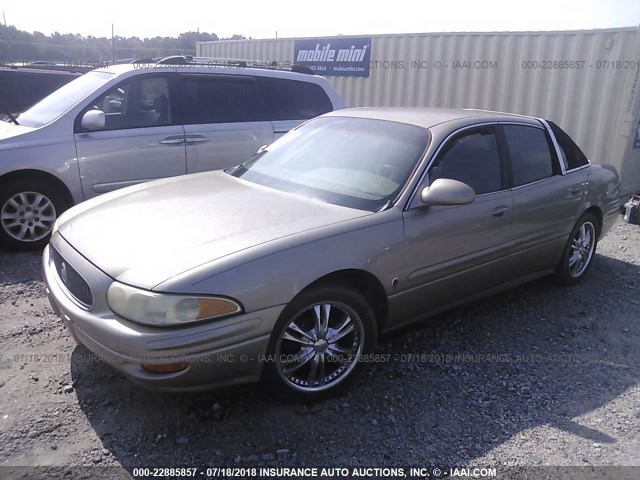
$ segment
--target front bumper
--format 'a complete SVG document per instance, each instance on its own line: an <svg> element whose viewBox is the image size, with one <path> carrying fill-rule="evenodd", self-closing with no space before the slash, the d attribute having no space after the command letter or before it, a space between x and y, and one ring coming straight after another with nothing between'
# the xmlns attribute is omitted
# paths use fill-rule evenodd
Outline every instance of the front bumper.
<svg viewBox="0 0 640 480"><path fill-rule="evenodd" d="M83 345L135 383L148 389L173 392L203 390L256 381L260 378L270 336L284 305L213 321L188 326L163 328L141 325L118 317L107 307L106 292L113 279L106 275L71 247L59 234L55 234L43 254L43 268L46 290L53 309L61 318L76 341ZM79 272L91 287L94 299L93 306L88 310L73 300L57 272L50 254L54 247L70 266ZM161 364L176 363L187 361L187 369L172 373L154 373L143 369L141 364Z"/></svg>

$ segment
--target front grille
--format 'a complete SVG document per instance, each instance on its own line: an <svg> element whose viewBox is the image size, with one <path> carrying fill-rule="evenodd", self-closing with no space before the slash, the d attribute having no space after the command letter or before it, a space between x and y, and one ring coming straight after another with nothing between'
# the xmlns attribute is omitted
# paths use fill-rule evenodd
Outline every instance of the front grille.
<svg viewBox="0 0 640 480"><path fill-rule="evenodd" d="M88 284L72 266L53 248L51 248L51 254L58 276L73 299L77 301L82 306L88 309L92 308L93 300L92 293Z"/></svg>

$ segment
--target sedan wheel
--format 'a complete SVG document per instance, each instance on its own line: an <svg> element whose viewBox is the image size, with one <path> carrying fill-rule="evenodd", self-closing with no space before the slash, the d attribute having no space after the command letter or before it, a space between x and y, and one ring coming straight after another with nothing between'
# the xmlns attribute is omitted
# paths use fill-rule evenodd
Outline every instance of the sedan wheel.
<svg viewBox="0 0 640 480"><path fill-rule="evenodd" d="M554 278L561 284L570 286L578 283L588 270L592 262L593 256L596 250L598 233L598 220L591 214L589 213L582 216L572 231L564 252L562 257L558 264L554 273Z"/></svg>
<svg viewBox="0 0 640 480"><path fill-rule="evenodd" d="M4 191L0 196L0 240L9 247L21 250L43 248L47 242L56 219L63 209L64 203L56 191L47 186L33 183L19 182L15 184L1 187Z"/></svg>
<svg viewBox="0 0 640 480"><path fill-rule="evenodd" d="M373 312L362 295L346 286L339 288L326 286L311 290L300 295L286 308L277 324L271 339L269 360L265 366L265 379L269 388L278 396L298 400L315 400L336 393L353 380L362 367L362 356L373 351L375 344L376 330Z"/></svg>
<svg viewBox="0 0 640 480"><path fill-rule="evenodd" d="M595 227L592 222L584 222L575 234L571 244L571 254L568 260L569 272L572 277L576 278L582 275L586 270L590 263L594 251L596 234Z"/></svg>

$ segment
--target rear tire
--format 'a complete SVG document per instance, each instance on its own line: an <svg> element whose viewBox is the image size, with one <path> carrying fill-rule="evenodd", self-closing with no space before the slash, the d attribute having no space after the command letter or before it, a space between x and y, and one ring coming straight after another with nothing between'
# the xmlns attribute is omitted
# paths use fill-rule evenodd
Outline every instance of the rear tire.
<svg viewBox="0 0 640 480"><path fill-rule="evenodd" d="M586 275L592 263L593 257L595 255L600 227L597 219L592 213L586 213L578 220L571 233L562 256L554 272L554 277L555 281L564 286L573 286L580 282L582 278Z"/></svg>
<svg viewBox="0 0 640 480"><path fill-rule="evenodd" d="M69 206L64 196L59 190L44 182L37 180L20 179L0 185L0 242L10 249L22 251L29 250L42 249L48 243L53 225L58 216Z"/></svg>
<svg viewBox="0 0 640 480"><path fill-rule="evenodd" d="M333 396L345 390L368 365L362 356L373 353L377 340L377 326L374 312L363 295L341 281L316 287L301 293L284 309L274 328L268 347L268 355L262 378L264 386L275 396L286 401L311 402Z"/></svg>

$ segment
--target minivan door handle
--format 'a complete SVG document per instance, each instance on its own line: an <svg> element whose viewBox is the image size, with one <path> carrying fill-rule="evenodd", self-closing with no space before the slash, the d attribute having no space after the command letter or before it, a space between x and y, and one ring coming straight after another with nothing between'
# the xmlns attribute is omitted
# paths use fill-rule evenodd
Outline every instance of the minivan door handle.
<svg viewBox="0 0 640 480"><path fill-rule="evenodd" d="M503 205L496 208L492 211L492 215L495 217L501 217L505 215L509 210L509 206Z"/></svg>
<svg viewBox="0 0 640 480"><path fill-rule="evenodd" d="M183 135L179 135L177 136L170 136L163 139L158 143L162 144L171 145L184 144L185 140Z"/></svg>

